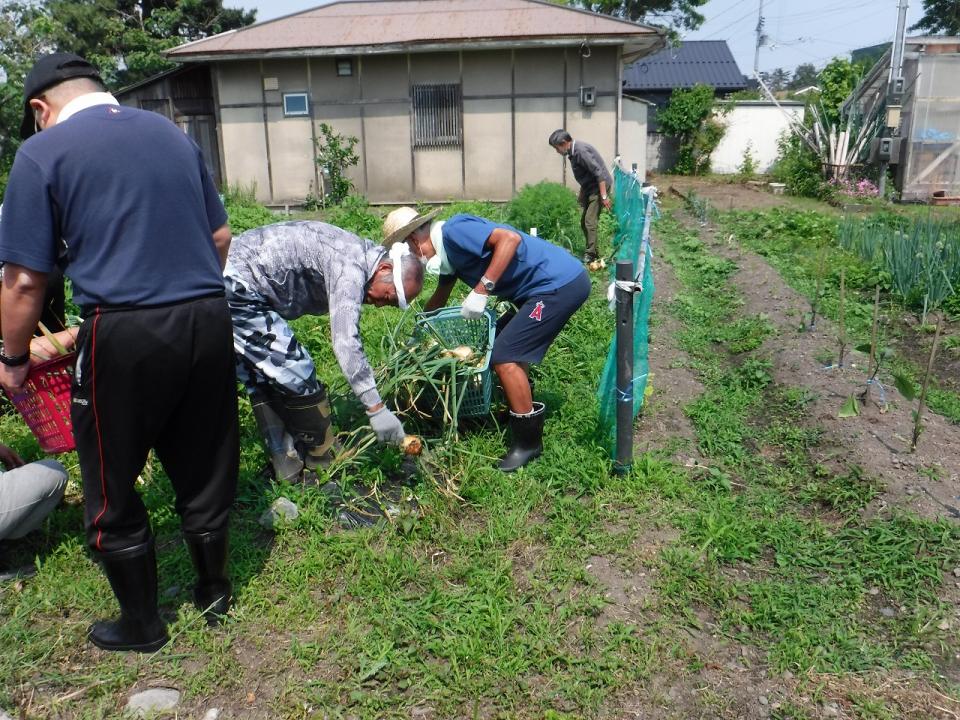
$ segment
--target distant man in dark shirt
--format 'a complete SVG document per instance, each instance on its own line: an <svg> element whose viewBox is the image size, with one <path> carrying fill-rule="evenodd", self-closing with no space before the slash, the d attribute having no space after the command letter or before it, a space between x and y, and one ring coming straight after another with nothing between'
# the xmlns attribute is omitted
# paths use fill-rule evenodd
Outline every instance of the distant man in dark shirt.
<svg viewBox="0 0 960 720"><path fill-rule="evenodd" d="M582 210L581 225L585 238L585 247L584 262L590 262L598 258L597 232L601 205L609 210L612 204L609 195L613 182L612 177L602 157L593 146L581 141L575 141L565 129L558 129L549 136L549 144L560 154L568 157L576 180L580 186L579 201Z"/></svg>

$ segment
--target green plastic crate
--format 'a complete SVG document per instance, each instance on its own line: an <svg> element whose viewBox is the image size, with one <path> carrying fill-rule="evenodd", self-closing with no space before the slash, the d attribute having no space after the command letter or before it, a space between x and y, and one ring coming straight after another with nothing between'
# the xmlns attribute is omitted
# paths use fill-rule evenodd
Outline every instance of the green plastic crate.
<svg viewBox="0 0 960 720"><path fill-rule="evenodd" d="M492 379L489 364L496 331L496 323L494 313L489 309L478 319L467 319L461 316L461 306L451 306L427 313L417 314L414 338L434 337L448 350L461 345L467 345L483 356L483 362L465 377L466 387L458 412L458 419L480 417L489 413L492 393Z"/></svg>

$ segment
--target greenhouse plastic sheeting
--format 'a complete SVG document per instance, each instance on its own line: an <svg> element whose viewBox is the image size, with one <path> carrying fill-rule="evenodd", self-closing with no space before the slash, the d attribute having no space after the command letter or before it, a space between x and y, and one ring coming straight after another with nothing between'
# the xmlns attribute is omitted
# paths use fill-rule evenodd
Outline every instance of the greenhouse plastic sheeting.
<svg viewBox="0 0 960 720"><path fill-rule="evenodd" d="M643 188L635 174L625 172L617 166L614 170L614 212L618 221L618 229L614 240L616 261L629 260L633 262L635 278L641 282L642 291L633 294L634 310L633 379L626 387L617 388L617 339L614 333L598 389L601 420L612 454L615 450L617 402L621 397L633 399L633 418L637 415L643 404L648 377L648 347L649 315L654 294L650 242L650 224L656 210L654 201L655 187ZM611 263L610 281L615 280L616 264Z"/></svg>

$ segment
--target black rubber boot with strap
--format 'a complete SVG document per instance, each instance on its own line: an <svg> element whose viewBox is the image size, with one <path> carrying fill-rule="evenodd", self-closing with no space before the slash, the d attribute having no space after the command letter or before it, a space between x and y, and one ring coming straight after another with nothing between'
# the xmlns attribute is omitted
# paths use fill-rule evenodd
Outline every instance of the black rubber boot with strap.
<svg viewBox="0 0 960 720"><path fill-rule="evenodd" d="M158 613L157 598L157 573L154 543L152 538L145 543L116 551L94 553L100 563L120 606L120 618L95 622L89 629L88 636L92 643L103 650L116 651L155 652L164 646L169 640L165 626Z"/></svg>
<svg viewBox="0 0 960 720"><path fill-rule="evenodd" d="M517 470L541 455L543 448L542 443L545 415L545 404L538 402L534 402L532 412L525 414L516 414L511 411L509 415L509 421L511 433L511 446L499 463L499 469L505 472L512 472Z"/></svg>
<svg viewBox="0 0 960 720"><path fill-rule="evenodd" d="M229 610L232 588L227 572L228 542L228 530L196 534L184 533L184 538L196 571L197 579L193 594L196 607L203 612L208 624L212 626L219 625Z"/></svg>
<svg viewBox="0 0 960 720"><path fill-rule="evenodd" d="M282 399L284 420L287 430L295 437L307 468L314 468L325 465L331 457L335 441L332 427L330 406L325 389L321 387L319 391L306 396L292 397L286 396Z"/></svg>

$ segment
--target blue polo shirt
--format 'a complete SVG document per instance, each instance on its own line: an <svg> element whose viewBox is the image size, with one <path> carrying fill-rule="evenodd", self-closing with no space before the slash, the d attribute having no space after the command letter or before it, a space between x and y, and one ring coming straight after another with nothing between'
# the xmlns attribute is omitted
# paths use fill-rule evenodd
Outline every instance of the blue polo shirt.
<svg viewBox="0 0 960 720"><path fill-rule="evenodd" d="M0 262L11 262L39 272L50 272L65 246L66 275L72 280L74 302L86 308L97 305L146 306L172 303L223 292L223 279L212 233L228 220L197 145L170 121L155 113L122 106L100 105L85 109L28 139L19 149L9 177L0 227Z"/></svg>
<svg viewBox="0 0 960 720"><path fill-rule="evenodd" d="M515 255L497 282L494 295L512 301L523 301L531 297L557 290L580 276L584 271L583 265L567 251L541 238L532 236L506 224L499 224L473 215L459 214L446 221L442 228L444 248L449 262L456 271L456 277L473 287L477 285L492 259L493 251L484 244L496 227L519 233L521 240Z"/></svg>

